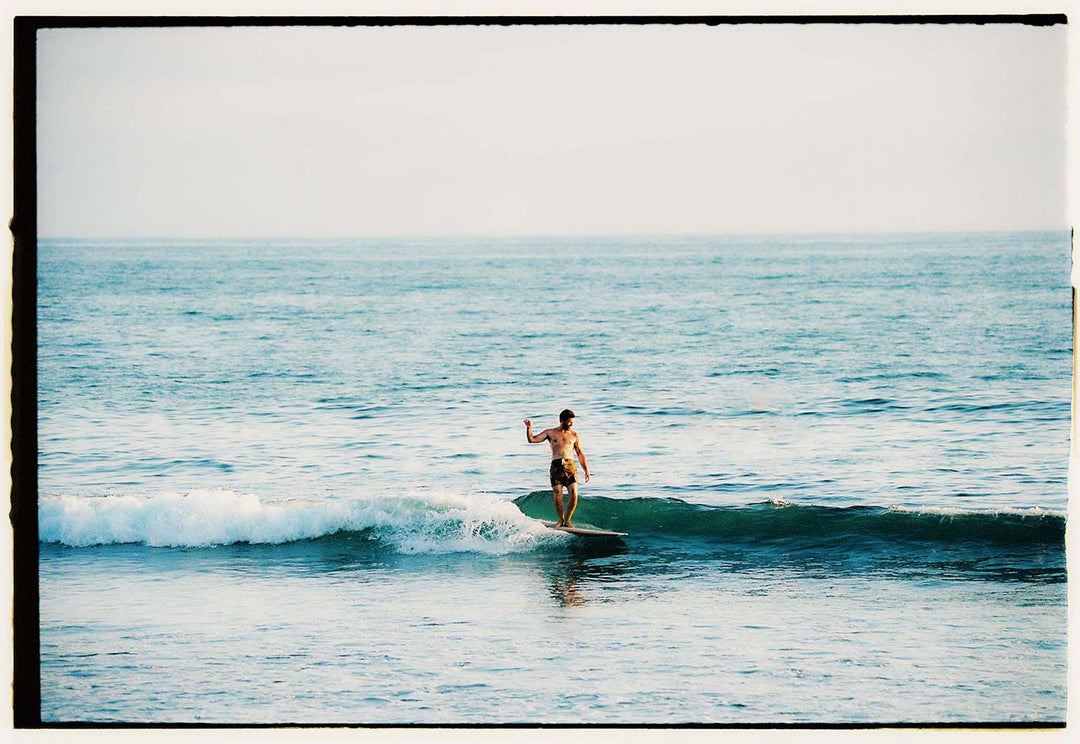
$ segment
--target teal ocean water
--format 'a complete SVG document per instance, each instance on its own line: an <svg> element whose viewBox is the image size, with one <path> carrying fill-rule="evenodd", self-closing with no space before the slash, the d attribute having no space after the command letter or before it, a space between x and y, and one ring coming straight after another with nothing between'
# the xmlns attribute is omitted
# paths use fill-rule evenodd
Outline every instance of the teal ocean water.
<svg viewBox="0 0 1080 744"><path fill-rule="evenodd" d="M42 716L54 722L800 724L1059 722L1066 716L1066 595L1065 540L1072 337L1068 233L756 237L210 241L42 241L38 248L39 489ZM588 542L541 526L555 515L547 485L548 446L527 444L521 419L552 427L562 408L573 408L594 479L584 485L575 523L629 532L625 540Z"/></svg>

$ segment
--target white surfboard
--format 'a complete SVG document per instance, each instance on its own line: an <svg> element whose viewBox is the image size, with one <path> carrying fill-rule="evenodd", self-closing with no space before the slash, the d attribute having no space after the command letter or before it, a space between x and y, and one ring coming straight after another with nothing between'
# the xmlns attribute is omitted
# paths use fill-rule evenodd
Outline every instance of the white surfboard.
<svg viewBox="0 0 1080 744"><path fill-rule="evenodd" d="M542 523L548 528L565 532L583 537L618 537L627 536L628 533L610 531L586 528L570 527L563 527L559 526L554 522L548 522L546 521Z"/></svg>

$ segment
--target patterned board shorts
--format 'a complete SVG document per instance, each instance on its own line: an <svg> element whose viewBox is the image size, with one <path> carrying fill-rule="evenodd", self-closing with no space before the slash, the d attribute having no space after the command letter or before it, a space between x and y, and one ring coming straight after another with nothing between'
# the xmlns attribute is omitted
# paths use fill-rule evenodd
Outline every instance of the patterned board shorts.
<svg viewBox="0 0 1080 744"><path fill-rule="evenodd" d="M550 478L552 487L559 486L567 486L577 482L577 471L574 462L569 459L556 459L551 461L550 472Z"/></svg>

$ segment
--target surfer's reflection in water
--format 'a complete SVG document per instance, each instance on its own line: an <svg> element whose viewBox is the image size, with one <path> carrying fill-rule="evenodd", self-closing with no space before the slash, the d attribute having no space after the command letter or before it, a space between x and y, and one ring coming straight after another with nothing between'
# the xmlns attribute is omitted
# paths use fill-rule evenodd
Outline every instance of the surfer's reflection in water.
<svg viewBox="0 0 1080 744"><path fill-rule="evenodd" d="M624 576L632 576L633 570L625 560L612 558L626 553L625 547L617 544L574 549L565 559L546 564L549 594L561 607L581 606L590 601L589 596L596 593L589 590L605 586L619 586Z"/></svg>
<svg viewBox="0 0 1080 744"><path fill-rule="evenodd" d="M572 574L551 577L550 592L551 596L563 607L582 606L586 601L582 594L578 585L578 578Z"/></svg>

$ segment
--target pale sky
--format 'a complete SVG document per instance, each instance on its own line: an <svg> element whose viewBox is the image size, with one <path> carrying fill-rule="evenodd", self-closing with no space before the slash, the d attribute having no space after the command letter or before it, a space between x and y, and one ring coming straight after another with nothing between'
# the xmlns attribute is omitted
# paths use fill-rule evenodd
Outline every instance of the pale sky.
<svg viewBox="0 0 1080 744"><path fill-rule="evenodd" d="M48 29L38 32L39 233L43 237L335 237L402 235L552 235L1065 229L1066 28L1007 25L520 26L514 27Z"/></svg>

